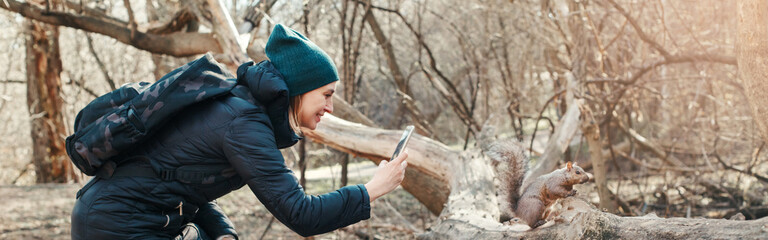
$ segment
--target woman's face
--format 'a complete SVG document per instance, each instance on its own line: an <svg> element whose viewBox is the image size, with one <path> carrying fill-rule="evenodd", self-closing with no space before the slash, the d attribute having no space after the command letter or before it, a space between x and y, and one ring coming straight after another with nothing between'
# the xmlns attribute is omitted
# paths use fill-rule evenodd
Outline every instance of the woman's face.
<svg viewBox="0 0 768 240"><path fill-rule="evenodd" d="M335 91L337 81L335 81L326 85L301 95L301 102L299 112L299 122L300 126L308 129L315 130L322 117L326 112L331 113L333 112L333 104L332 97Z"/></svg>

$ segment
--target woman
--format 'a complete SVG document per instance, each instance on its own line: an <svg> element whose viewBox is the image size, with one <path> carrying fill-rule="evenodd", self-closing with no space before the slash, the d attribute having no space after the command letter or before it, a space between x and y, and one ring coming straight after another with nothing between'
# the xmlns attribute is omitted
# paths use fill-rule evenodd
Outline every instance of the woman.
<svg viewBox="0 0 768 240"><path fill-rule="evenodd" d="M72 215L72 239L238 239L232 224L217 205L214 200L247 184L254 194L277 219L303 237L327 232L370 218L370 202L395 189L404 178L407 154L402 154L391 162L382 161L371 181L363 185L348 186L320 196L307 196L290 170L285 165L279 149L293 146L299 139L300 128L315 129L322 116L333 111L332 99L338 78L337 70L329 56L313 43L297 32L278 24L273 30L265 49L270 61L244 63L237 71L239 85L230 95L197 104L176 116L150 140L137 147L109 179L96 178L80 191ZM195 173L216 172L214 176L197 179ZM152 175L138 174L143 169L151 169Z"/></svg>

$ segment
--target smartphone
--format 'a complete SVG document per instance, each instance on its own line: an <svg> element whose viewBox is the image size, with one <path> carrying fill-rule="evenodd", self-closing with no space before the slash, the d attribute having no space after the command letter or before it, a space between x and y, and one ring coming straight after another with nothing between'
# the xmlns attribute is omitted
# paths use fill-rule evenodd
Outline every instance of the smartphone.
<svg viewBox="0 0 768 240"><path fill-rule="evenodd" d="M404 151L414 130L414 126L412 125L408 125L410 126L407 126L401 138L398 143L394 153L391 158L390 161L395 159L400 153Z"/></svg>

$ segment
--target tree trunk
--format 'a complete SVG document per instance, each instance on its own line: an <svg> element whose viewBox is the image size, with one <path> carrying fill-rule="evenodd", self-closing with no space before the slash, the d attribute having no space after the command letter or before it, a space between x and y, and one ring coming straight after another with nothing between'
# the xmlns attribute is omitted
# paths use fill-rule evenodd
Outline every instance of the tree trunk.
<svg viewBox="0 0 768 240"><path fill-rule="evenodd" d="M599 125L594 123L585 123L582 129L585 138L586 138L589 149L590 157L592 163L595 182L597 188L599 199L599 208L612 213L617 213L618 209L618 205L614 196L608 188L607 181L607 170L606 161L603 153L601 135L599 129ZM587 117L589 114L585 114Z"/></svg>
<svg viewBox="0 0 768 240"><path fill-rule="evenodd" d="M768 32L768 2L761 0L743 0L738 2L738 26L736 46L737 58L737 63L740 77L743 83L745 92L751 109L753 118L757 126L765 141L768 141L768 71Z"/></svg>
<svg viewBox="0 0 768 240"><path fill-rule="evenodd" d="M306 141L308 140L302 140L298 145L299 164L300 172L300 177L299 181L301 186L306 190L307 189L306 182L306 170L308 163L307 165L306 152Z"/></svg>
<svg viewBox="0 0 768 240"><path fill-rule="evenodd" d="M58 27L30 20L26 20L28 35L26 39L27 54L26 58L27 70L27 101L30 114L33 155L33 161L36 171L36 182L41 183L53 182L64 183L77 178L66 153L64 139L67 135L62 115L62 109L63 101L60 96L61 86L60 73L62 69L58 40L59 36Z"/></svg>
<svg viewBox="0 0 768 240"><path fill-rule="evenodd" d="M341 75L341 81L343 88L343 96L345 101L350 105L354 104L357 86L356 80L357 78L357 69L358 57L360 53L360 47L362 42L363 30L364 25L362 21L366 14L371 14L369 1L361 12L362 16L360 21L357 21L358 16L360 15L358 10L360 5L355 2L352 2L353 7L351 13L348 11L350 1L344 0L342 3L342 7L340 19L340 30L342 38L342 57L343 61L340 69ZM348 183L348 168L349 160L354 156L346 155L342 157L341 168L341 186L346 186ZM356 33L356 23L358 30ZM307 18L305 13L305 19Z"/></svg>

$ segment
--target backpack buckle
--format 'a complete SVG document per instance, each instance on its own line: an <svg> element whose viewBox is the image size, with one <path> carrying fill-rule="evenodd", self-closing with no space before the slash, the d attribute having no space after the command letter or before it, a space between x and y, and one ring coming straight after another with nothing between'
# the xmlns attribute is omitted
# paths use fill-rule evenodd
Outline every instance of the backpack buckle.
<svg viewBox="0 0 768 240"><path fill-rule="evenodd" d="M160 173L160 178L165 181L171 181L176 180L176 172L175 170L171 170L163 169Z"/></svg>

